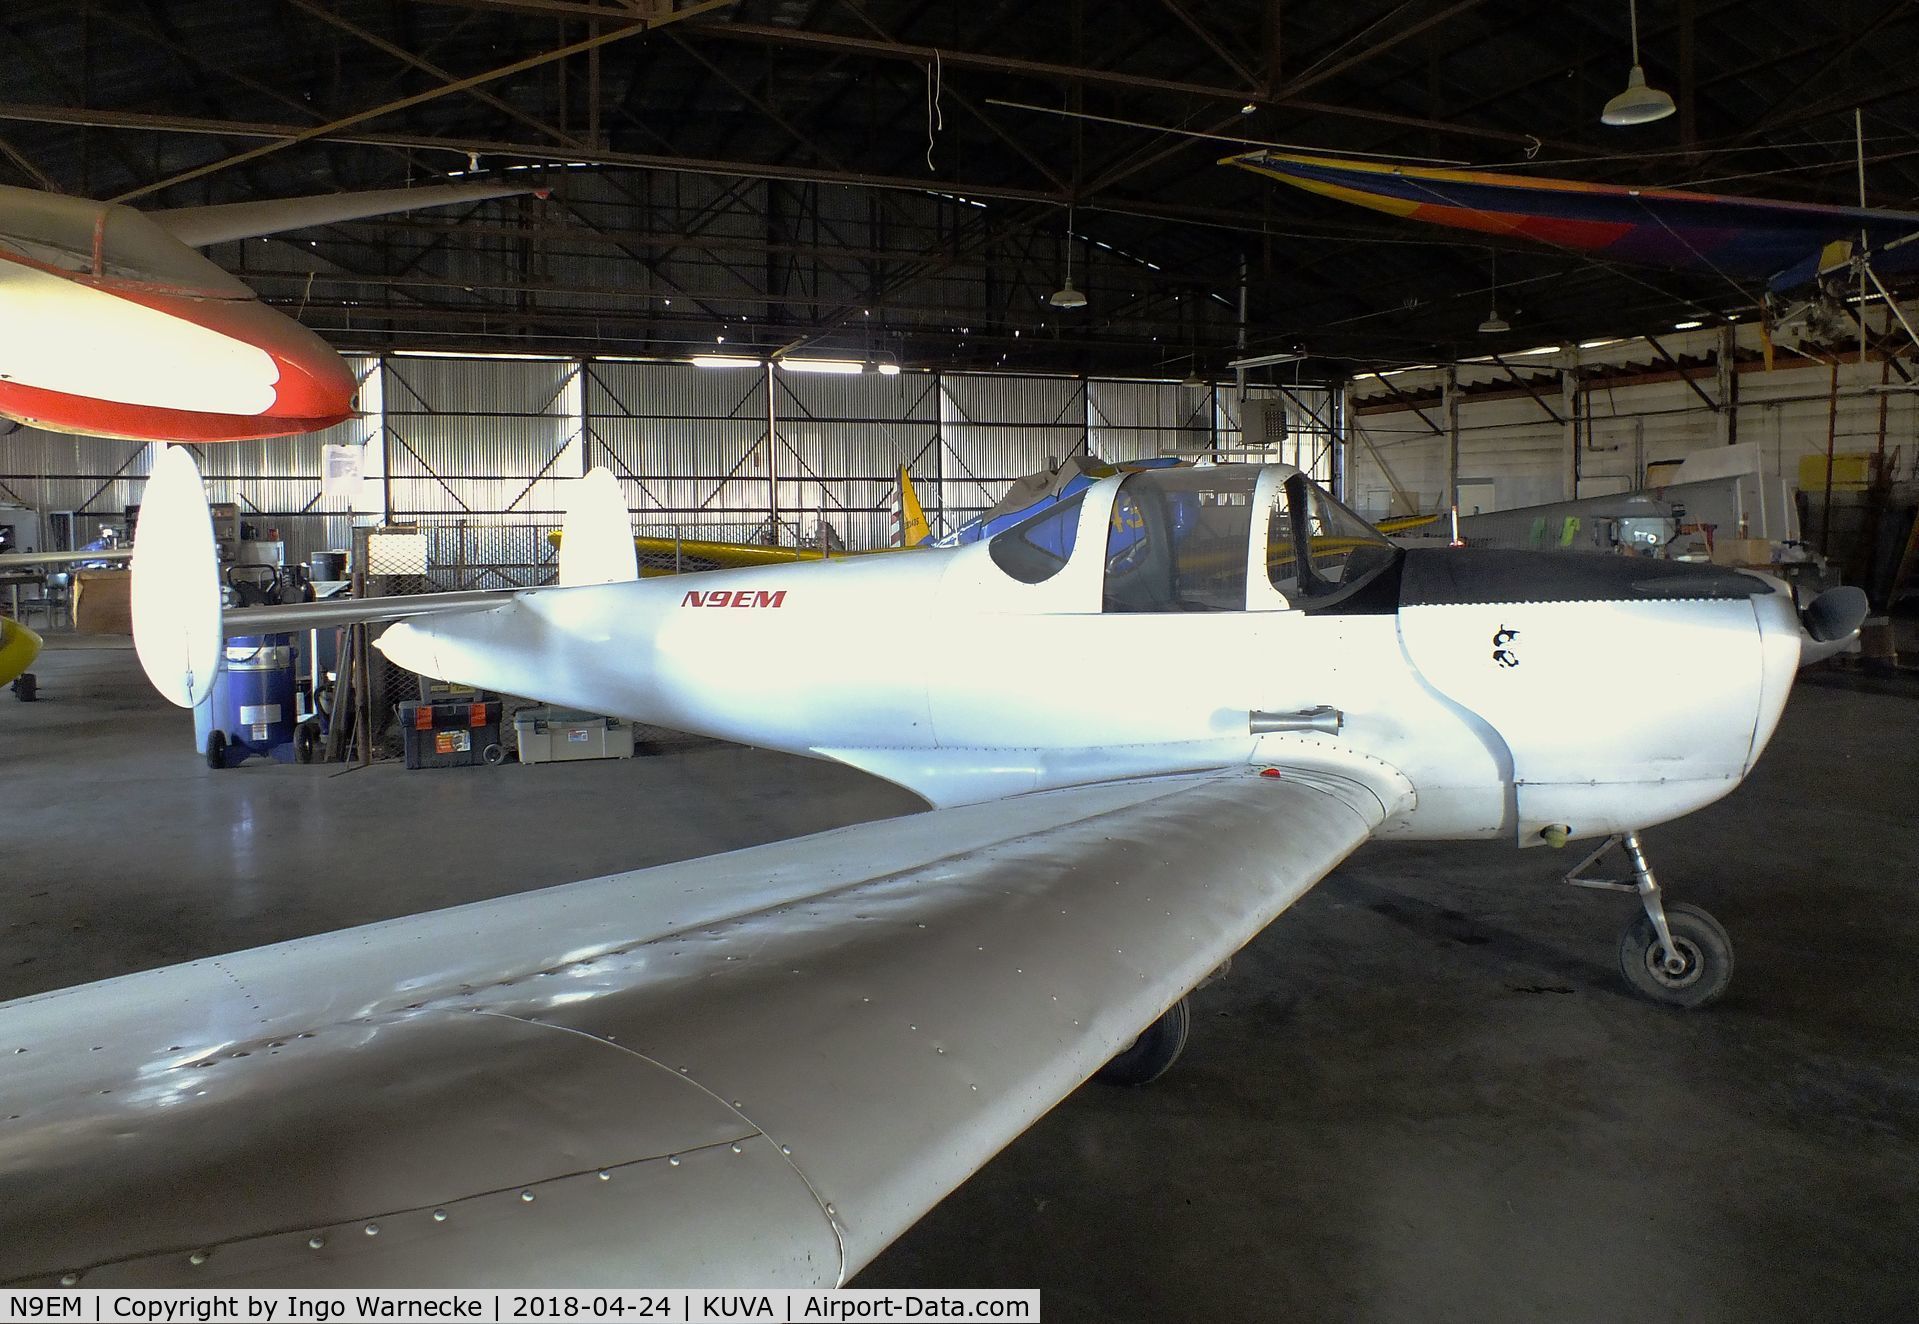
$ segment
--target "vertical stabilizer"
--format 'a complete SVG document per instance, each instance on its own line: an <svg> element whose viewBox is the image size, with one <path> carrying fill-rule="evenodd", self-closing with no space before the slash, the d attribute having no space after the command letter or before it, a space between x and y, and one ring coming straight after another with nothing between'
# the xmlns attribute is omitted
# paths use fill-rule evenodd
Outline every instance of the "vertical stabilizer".
<svg viewBox="0 0 1919 1324"><path fill-rule="evenodd" d="M898 480L891 509L889 545L896 547L915 547L930 539L930 530L906 466L900 465L897 472Z"/></svg>
<svg viewBox="0 0 1919 1324"><path fill-rule="evenodd" d="M628 507L618 482L607 468L597 467L576 484L571 484L562 527L559 554L558 585L573 586L631 581L638 578L637 555Z"/></svg>
<svg viewBox="0 0 1919 1324"><path fill-rule="evenodd" d="M210 696L217 673L223 644L222 611L217 554L205 492L199 472L186 447L163 448L148 479L140 508L131 571L131 612L137 655L152 684L170 701L182 707L196 707Z"/></svg>

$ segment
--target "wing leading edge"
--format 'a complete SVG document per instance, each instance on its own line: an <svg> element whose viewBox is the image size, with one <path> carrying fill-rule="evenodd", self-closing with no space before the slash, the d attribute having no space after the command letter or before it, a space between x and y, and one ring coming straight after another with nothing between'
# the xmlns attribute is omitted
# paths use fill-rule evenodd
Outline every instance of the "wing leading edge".
<svg viewBox="0 0 1919 1324"><path fill-rule="evenodd" d="M1376 794L1356 782L1236 772L1084 787L889 820L683 864L643 870L132 975L0 1006L0 1044L10 1075L0 1150L0 1281L167 1286L476 1284L489 1282L829 1284L845 1280L1274 918L1366 838L1383 814Z"/></svg>

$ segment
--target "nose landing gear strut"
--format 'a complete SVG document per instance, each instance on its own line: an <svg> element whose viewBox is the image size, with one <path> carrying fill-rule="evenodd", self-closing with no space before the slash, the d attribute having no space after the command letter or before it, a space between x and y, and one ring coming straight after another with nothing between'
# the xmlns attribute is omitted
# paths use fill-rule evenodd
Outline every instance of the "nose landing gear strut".
<svg viewBox="0 0 1919 1324"><path fill-rule="evenodd" d="M1704 1006L1719 997L1730 982L1733 968L1732 944L1724 928L1705 910L1685 903L1667 907L1636 832L1609 837L1565 875L1564 881L1576 886L1637 893L1643 911L1627 926L1620 939L1620 968L1632 990L1655 1002L1688 1009ZM1632 873L1630 879L1605 879L1583 876L1616 846L1623 848Z"/></svg>

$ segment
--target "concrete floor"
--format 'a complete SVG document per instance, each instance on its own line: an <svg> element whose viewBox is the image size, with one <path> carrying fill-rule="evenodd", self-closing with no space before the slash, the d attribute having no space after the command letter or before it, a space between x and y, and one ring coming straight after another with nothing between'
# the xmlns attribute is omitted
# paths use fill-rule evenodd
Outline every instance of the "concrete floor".
<svg viewBox="0 0 1919 1324"><path fill-rule="evenodd" d="M1194 1039L1173 1075L1145 1090L1082 1089L913 1229L863 1275L861 1285L1041 1286L1047 1320L1440 1320L1881 1320L1919 1315L1919 1034L1918 848L1909 821L1919 770L1919 696L1887 686L1802 685L1758 775L1724 803L1648 836L1671 897L1706 905L1733 933L1739 974L1722 1004L1690 1015L1648 1006L1622 991L1613 952L1631 900L1555 886L1567 856L1493 846L1369 846L1247 948L1229 979L1196 995ZM909 794L833 766L698 742L626 763L417 773L260 765L213 774L191 754L190 721L150 695L128 650L55 643L40 665L43 702L0 706L0 998L371 920L913 810Z"/></svg>

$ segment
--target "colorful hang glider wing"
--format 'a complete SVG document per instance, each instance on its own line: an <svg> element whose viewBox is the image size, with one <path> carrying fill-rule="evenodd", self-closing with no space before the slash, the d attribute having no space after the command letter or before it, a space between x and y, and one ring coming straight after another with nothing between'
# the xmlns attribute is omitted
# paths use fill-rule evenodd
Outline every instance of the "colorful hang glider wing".
<svg viewBox="0 0 1919 1324"><path fill-rule="evenodd" d="M1900 212L1513 175L1258 151L1223 161L1317 194L1405 218L1492 234L1511 235L1612 260L1656 267L1719 273L1735 279L1765 279L1781 289L1845 262L1851 245L1863 230L1873 251L1919 231L1919 213Z"/></svg>

